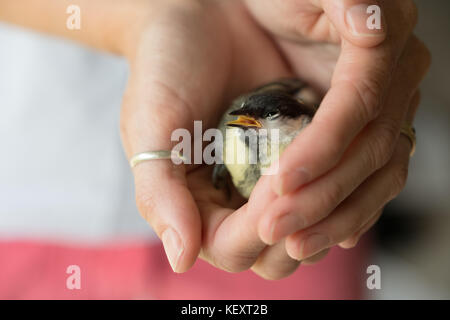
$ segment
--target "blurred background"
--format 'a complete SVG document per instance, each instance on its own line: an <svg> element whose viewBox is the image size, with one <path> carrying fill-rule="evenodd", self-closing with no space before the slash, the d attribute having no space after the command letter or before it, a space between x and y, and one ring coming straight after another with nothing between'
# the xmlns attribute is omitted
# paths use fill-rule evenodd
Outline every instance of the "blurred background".
<svg viewBox="0 0 450 320"><path fill-rule="evenodd" d="M378 248L374 260L383 270L383 289L374 293L375 298L422 298L427 299L450 298L450 125L450 91L447 87L450 82L450 20L447 16L450 12L450 2L443 0L428 1L424 0L415 0L419 10L419 21L416 32L420 39L425 42L432 53L433 62L429 73L422 86L422 103L417 115L415 125L418 136L418 151L412 159L407 187L399 197L387 207L375 230Z"/></svg>
<svg viewBox="0 0 450 320"><path fill-rule="evenodd" d="M418 138L418 149L411 163L408 184L403 193L388 206L376 227L357 248L349 251L334 249L324 262L297 272L293 277L279 284L261 282L248 273L233 276L211 271L202 262L184 277L171 274L159 242L139 214L134 204L133 183L126 159L121 147L118 129L120 105L128 74L127 64L123 59L80 47L75 44L0 23L0 148L0 298L168 298L172 297L183 298L265 298L254 292L281 290L282 294L273 298L336 298L409 299L450 299L450 91L447 87L450 82L450 3L446 0L416 0L420 17L416 32L431 50L433 57L431 69L422 87L422 103L415 122ZM67 292L63 285L67 277L65 265L80 264L86 283L82 292ZM381 267L381 290L365 290L366 265L375 264ZM306 289L304 293L283 287L295 278ZM320 282L321 290L312 279L325 278L342 279L332 286ZM209 286L213 283L221 286L223 294L212 294ZM167 293L172 290L178 290L175 296Z"/></svg>

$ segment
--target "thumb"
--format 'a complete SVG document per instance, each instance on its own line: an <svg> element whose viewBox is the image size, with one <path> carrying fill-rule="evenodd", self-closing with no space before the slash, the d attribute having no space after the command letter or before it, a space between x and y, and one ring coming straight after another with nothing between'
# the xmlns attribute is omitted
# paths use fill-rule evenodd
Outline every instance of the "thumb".
<svg viewBox="0 0 450 320"><path fill-rule="evenodd" d="M201 222L197 207L187 186L184 169L174 164L169 160L154 160L136 165L134 170L137 206L144 219L149 223L162 241L169 262L174 272L185 272L193 265L200 251L201 235Z"/></svg>
<svg viewBox="0 0 450 320"><path fill-rule="evenodd" d="M341 36L343 38L356 46L363 47L373 47L382 43L386 38L387 33L383 6L380 1L374 0L348 0L344 1L326 0L321 0L320 2L325 14Z"/></svg>
<svg viewBox="0 0 450 320"><path fill-rule="evenodd" d="M366 47L373 47L383 42L386 37L386 29L383 9L378 0L252 0L246 0L246 4L250 12L259 23L277 36L294 41L302 41L306 39L315 41L336 43L344 39L357 46Z"/></svg>
<svg viewBox="0 0 450 320"><path fill-rule="evenodd" d="M158 159L139 163L133 169L137 206L142 216L152 227L162 241L167 257L172 268L176 272L186 272L194 263L199 253L201 244L201 221L197 206L187 185L184 165L176 165L169 159ZM130 83L124 97L121 118L121 135L125 150L129 159L135 154L149 151L172 150L171 135L176 128L190 128L186 124L190 123L189 113L185 109L185 104L164 86L153 84L145 86L145 90L138 90Z"/></svg>

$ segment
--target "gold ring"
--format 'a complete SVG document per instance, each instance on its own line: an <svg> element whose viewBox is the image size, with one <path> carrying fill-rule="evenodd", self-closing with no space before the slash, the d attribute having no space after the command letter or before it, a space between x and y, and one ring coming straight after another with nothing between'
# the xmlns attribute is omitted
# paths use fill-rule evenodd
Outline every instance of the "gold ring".
<svg viewBox="0 0 450 320"><path fill-rule="evenodd" d="M401 134L405 135L410 141L412 146L411 149L410 156L411 158L414 154L416 149L416 131L414 127L410 125L405 123L402 127L401 130Z"/></svg>
<svg viewBox="0 0 450 320"><path fill-rule="evenodd" d="M129 161L130 167L133 168L139 164L146 161L153 160L162 160L178 158L184 162L186 159L182 156L180 152L174 151L161 150L159 151L151 151L140 153L137 154L131 157Z"/></svg>

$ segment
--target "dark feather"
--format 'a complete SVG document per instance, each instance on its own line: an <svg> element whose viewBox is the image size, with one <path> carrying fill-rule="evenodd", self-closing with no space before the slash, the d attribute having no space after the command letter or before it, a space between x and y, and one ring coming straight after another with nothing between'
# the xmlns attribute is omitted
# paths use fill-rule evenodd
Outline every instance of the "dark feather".
<svg viewBox="0 0 450 320"><path fill-rule="evenodd" d="M263 93L256 93L248 96L244 102L242 107L229 113L230 115L237 116L242 115L251 116L257 119L267 118L268 114L279 112L282 116L290 118L296 118L302 115L306 115L313 117L315 110L288 94L278 91L270 91Z"/></svg>

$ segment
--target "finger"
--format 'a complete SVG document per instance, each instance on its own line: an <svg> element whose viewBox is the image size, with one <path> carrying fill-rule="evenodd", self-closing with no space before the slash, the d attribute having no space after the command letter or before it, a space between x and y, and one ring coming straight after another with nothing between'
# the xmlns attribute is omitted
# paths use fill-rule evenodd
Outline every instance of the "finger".
<svg viewBox="0 0 450 320"><path fill-rule="evenodd" d="M326 257L330 250L331 249L326 249L302 261L302 265L306 265L304 266L315 264L317 263Z"/></svg>
<svg viewBox="0 0 450 320"><path fill-rule="evenodd" d="M339 242L339 246L346 249L355 247L359 241L362 235L366 233L376 223L380 217L383 211L383 208L375 213L365 225L348 239L340 243ZM417 91L412 100L411 106L408 111L406 118L406 123L412 124L420 102L420 91Z"/></svg>
<svg viewBox="0 0 450 320"><path fill-rule="evenodd" d="M324 219L343 201L365 180L388 161L392 155L391 145L395 143L397 133L400 129L403 116L400 109L389 109L389 111L397 111L397 115L391 119L393 128L389 128L389 137L380 137L380 127L386 125L383 118L371 124L355 142L344 157L339 165L327 174L297 191L277 198L268 207L259 222L258 229L261 239L268 244L272 244L289 235L301 229L305 229ZM382 138L381 144L383 149L379 151L378 142ZM375 148L372 141L376 141Z"/></svg>
<svg viewBox="0 0 450 320"><path fill-rule="evenodd" d="M203 246L200 255L200 257L220 269L234 273L243 271L249 269L255 262L260 254L266 246L258 237L252 218L248 215L247 204L236 210L229 209L209 203L199 203L199 207L203 218L203 224L208 226L208 229L203 230Z"/></svg>
<svg viewBox="0 0 450 320"><path fill-rule="evenodd" d="M281 37L291 40L299 40L308 39L316 41L337 43L344 37L358 45L363 46L374 46L380 44L385 38L386 34L382 16L380 13L380 19L374 19L373 14L378 12L370 5L379 5L380 1L354 0L349 1L309 0L246 0L247 6L252 14L259 22L273 33ZM375 24L377 28L371 28Z"/></svg>
<svg viewBox="0 0 450 320"><path fill-rule="evenodd" d="M230 63L227 37L223 28L214 28L223 13L218 10L208 10L209 15L205 15L205 9L190 1L183 1L175 4L170 3L156 14L151 28L147 28L140 36L139 46L130 62L130 79L124 102L121 119L122 138L128 157L141 152L157 150L172 150L171 135L178 127L192 131L194 120L202 120L204 129L215 125L215 120L210 108L217 107L223 96L229 74ZM170 263L175 271L180 272L186 271L194 262L199 254L201 243L201 221L196 204L186 184L186 178L182 167L172 165L169 160L152 160L138 165L134 170L137 203L141 213L153 227L163 242ZM195 67L195 78L192 74ZM196 161L196 157L190 160Z"/></svg>
<svg viewBox="0 0 450 320"><path fill-rule="evenodd" d="M399 68L395 74L393 82L386 106L379 117L367 126L351 145L337 166L328 173L296 191L279 197L267 205L266 212L259 223L259 234L265 243L271 244L300 229L306 228L325 218L369 176L387 163L391 156L412 97L428 67L428 63L418 64L417 56L420 52L421 44L412 38L400 62ZM412 69L408 68L412 65L416 66Z"/></svg>
<svg viewBox="0 0 450 320"><path fill-rule="evenodd" d="M295 259L302 260L314 255L323 250L331 247L343 241L356 232L372 217L372 213L378 211L389 201L398 195L401 191L406 183L409 159L409 154L411 147L410 143L405 139L400 139L398 143L392 159L385 167L378 171L365 182L349 197L326 219L309 228L297 232L286 238L286 249L289 255Z"/></svg>
<svg viewBox="0 0 450 320"><path fill-rule="evenodd" d="M383 209L377 211L361 229L356 232L349 238L343 241L338 244L341 248L346 249L354 248L358 243L362 235L372 228L379 219L383 213Z"/></svg>
<svg viewBox="0 0 450 320"><path fill-rule="evenodd" d="M287 254L284 241L281 241L274 245L266 247L260 254L251 269L257 274L263 278L269 280L278 280L286 277L292 274L300 265L300 261L293 259Z"/></svg>
<svg viewBox="0 0 450 320"><path fill-rule="evenodd" d="M255 262L260 254L266 246L260 239L257 233L256 227L256 223L259 213L251 214L248 209L248 204L241 205L246 202L233 187L230 200L224 195L223 191L215 189L212 184L211 177L211 172L207 170L196 170L189 175L189 180L190 188L196 196L196 200L202 219L203 231L203 245L201 250L200 257L218 268L230 272L240 272L249 269ZM209 192L199 192L200 188Z"/></svg>
<svg viewBox="0 0 450 320"><path fill-rule="evenodd" d="M407 113L405 122L409 125L413 125L414 119L415 117L420 104L421 98L421 94L420 90L417 90L412 99L410 108L409 108Z"/></svg>
<svg viewBox="0 0 450 320"><path fill-rule="evenodd" d="M352 0L343 1L324 0L320 1L325 13L341 36L354 45L362 47L373 47L379 45L386 39L387 31L387 26L384 13L386 9L382 1Z"/></svg>
<svg viewBox="0 0 450 320"><path fill-rule="evenodd" d="M378 46L370 49L358 47L347 41L342 41L342 50L334 72L331 87L316 114L310 126L303 131L286 150L280 160L279 173L273 176L272 187L277 194L286 194L315 179L334 167L339 161L349 145L360 131L371 121L378 117L384 104L384 99L390 86L393 71L396 67L398 58L404 50L405 44L410 36L412 25L405 22L389 21L398 16L399 9L390 2L387 18L389 33L388 39ZM423 61L427 59L424 54Z"/></svg>
<svg viewBox="0 0 450 320"><path fill-rule="evenodd" d="M170 264L175 272L183 272L190 268L195 261L200 249L201 241L201 223L198 210L189 190L186 185L185 167L173 164L171 160L153 160L138 164L134 169L136 200L139 211L144 218L153 228L162 241ZM124 97L121 121L121 131L122 139L128 158L137 153L158 150L171 150L171 132L177 128L186 126L191 120L185 104L164 87L154 83L146 88L146 94L142 95L138 88L131 82ZM151 104L146 100L139 100L142 96L151 97Z"/></svg>

